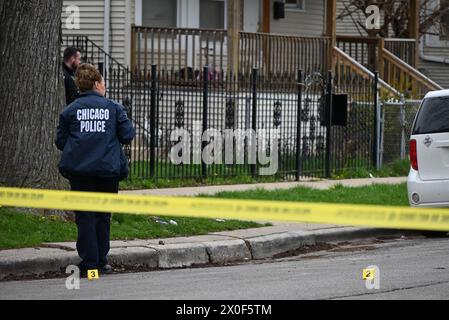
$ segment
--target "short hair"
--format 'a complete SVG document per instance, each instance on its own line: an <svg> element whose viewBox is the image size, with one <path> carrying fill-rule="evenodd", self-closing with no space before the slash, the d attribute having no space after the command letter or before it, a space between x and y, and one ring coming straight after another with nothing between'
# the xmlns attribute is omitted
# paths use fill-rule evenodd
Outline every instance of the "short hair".
<svg viewBox="0 0 449 320"><path fill-rule="evenodd" d="M65 62L66 62L75 55L76 55L77 52L80 52L81 54L81 50L79 48L73 47L67 47L64 51L63 57L64 61Z"/></svg>
<svg viewBox="0 0 449 320"><path fill-rule="evenodd" d="M93 89L96 82L101 82L103 78L101 74L93 65L86 63L79 65L76 71L76 78L75 82L80 91L81 92L85 92Z"/></svg>

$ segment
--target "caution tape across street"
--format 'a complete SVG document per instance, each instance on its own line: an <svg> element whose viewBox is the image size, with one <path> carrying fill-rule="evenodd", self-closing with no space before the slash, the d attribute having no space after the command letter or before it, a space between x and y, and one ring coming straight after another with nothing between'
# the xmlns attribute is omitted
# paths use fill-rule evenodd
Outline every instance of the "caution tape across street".
<svg viewBox="0 0 449 320"><path fill-rule="evenodd" d="M358 226L420 230L449 231L449 209L419 208L388 206L358 205L276 201L245 200L205 198L129 195L102 193L61 191L34 189L0 188L0 206L65 210L107 212L146 215L171 216L184 216L202 218L220 218L242 220L302 222L307 223L320 223L353 226Z"/></svg>

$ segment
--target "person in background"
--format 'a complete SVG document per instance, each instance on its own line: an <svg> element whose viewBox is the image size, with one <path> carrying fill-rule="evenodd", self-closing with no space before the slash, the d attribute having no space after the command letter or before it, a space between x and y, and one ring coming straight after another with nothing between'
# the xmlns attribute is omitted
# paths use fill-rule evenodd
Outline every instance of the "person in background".
<svg viewBox="0 0 449 320"><path fill-rule="evenodd" d="M135 136L135 130L123 107L116 102L105 98L106 89L103 77L95 67L89 64L81 64L76 71L76 84L80 91L80 97L68 106L60 115L55 142L58 149L63 151L59 165L59 172L70 181L71 191L118 193L119 182L128 176L128 162L124 154L122 145L130 143ZM78 232L77 245L77 250L82 261L79 266L81 274L85 277L88 270L98 269L100 273L112 273L112 268L108 263L107 257L110 247L110 224L111 214L94 212L75 212Z"/></svg>
<svg viewBox="0 0 449 320"><path fill-rule="evenodd" d="M63 60L63 69L65 90L66 100L66 104L68 105L74 101L79 95L79 92L75 82L75 73L77 68L81 62L81 53L80 49L73 47L69 47L64 50Z"/></svg>

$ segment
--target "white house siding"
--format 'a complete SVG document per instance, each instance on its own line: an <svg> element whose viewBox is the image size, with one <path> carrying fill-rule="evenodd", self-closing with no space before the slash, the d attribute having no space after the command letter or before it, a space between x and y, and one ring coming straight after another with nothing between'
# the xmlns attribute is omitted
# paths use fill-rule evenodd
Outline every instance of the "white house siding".
<svg viewBox="0 0 449 320"><path fill-rule="evenodd" d="M102 47L104 36L103 37L104 29L103 23L104 21L104 0L78 0L76 1L64 1L63 5L62 20L62 29L63 35L85 35L87 36L98 45ZM67 7L73 5L78 6L80 10L80 29L67 29L65 23L67 19L68 15L66 11Z"/></svg>
<svg viewBox="0 0 449 320"><path fill-rule="evenodd" d="M278 34L289 34L305 36L322 36L325 29L325 0L305 0L305 11L297 11L286 9L285 15L285 19L275 20L272 13L271 15L271 33ZM273 7L273 2L270 6Z"/></svg>
<svg viewBox="0 0 449 320"><path fill-rule="evenodd" d="M353 21L350 15L345 17L337 20L336 25L336 30L337 35L348 35L359 36L361 31L362 35L366 35L366 33L361 27L360 29L360 33ZM337 3L337 16L343 12L345 11L345 6L348 6L351 1L349 0L338 0Z"/></svg>
<svg viewBox="0 0 449 320"><path fill-rule="evenodd" d="M110 37L110 52L113 57L123 63L125 62L125 38L129 39L130 35L126 38L126 0L111 0L111 15L110 22L111 20Z"/></svg>
<svg viewBox="0 0 449 320"><path fill-rule="evenodd" d="M94 43L103 48L104 40L104 0L79 0L71 1L65 0L63 4L62 21L62 27L63 35L84 35L89 37ZM134 0L111 0L110 23L110 46L109 51L111 55L121 63L128 64L129 58L129 54L126 49L126 45L130 38L131 13ZM66 28L65 22L67 18L66 8L71 5L75 5L79 7L80 11L80 30Z"/></svg>
<svg viewBox="0 0 449 320"><path fill-rule="evenodd" d="M426 55L433 56L437 56L449 58L449 47L435 47L425 46L424 49L424 54Z"/></svg>
<svg viewBox="0 0 449 320"><path fill-rule="evenodd" d="M130 10L129 14L129 18L131 22L131 24L135 24L136 21L135 16L135 7L136 5L135 0L130 0L129 3L129 10Z"/></svg>
<svg viewBox="0 0 449 320"><path fill-rule="evenodd" d="M445 64L441 63L424 61L425 60L420 60L419 67L420 71L429 76L433 80L445 88L449 88L449 64ZM424 54L429 56L444 57L449 57L449 48L441 47L424 47Z"/></svg>
<svg viewBox="0 0 449 320"><path fill-rule="evenodd" d="M364 19L364 15L362 14L359 15L355 13L351 19L351 16L346 16L337 20L336 25L337 35L366 36L367 34L365 30L360 26L355 24L353 18L357 21L360 19ZM351 0L337 0L337 17L343 12L344 12L346 7L353 1ZM380 13L380 23L383 24L384 15L382 11ZM390 26L389 32L390 36L394 33ZM365 21L360 21L364 24L365 24Z"/></svg>

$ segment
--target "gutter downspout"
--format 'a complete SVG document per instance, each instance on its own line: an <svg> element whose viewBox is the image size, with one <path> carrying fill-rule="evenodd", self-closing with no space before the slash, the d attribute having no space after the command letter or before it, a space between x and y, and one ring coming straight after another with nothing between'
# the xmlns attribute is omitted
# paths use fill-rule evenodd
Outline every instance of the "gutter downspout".
<svg viewBox="0 0 449 320"><path fill-rule="evenodd" d="M110 19L111 1L109 0L104 0L104 33L103 48L105 52L109 55L110 45ZM108 70L108 58L109 57L105 56L104 67L104 71Z"/></svg>
<svg viewBox="0 0 449 320"><path fill-rule="evenodd" d="M445 64L449 64L449 58L440 57L425 55L424 52L424 36L422 36L420 41L419 42L419 58L425 61L441 63Z"/></svg>

